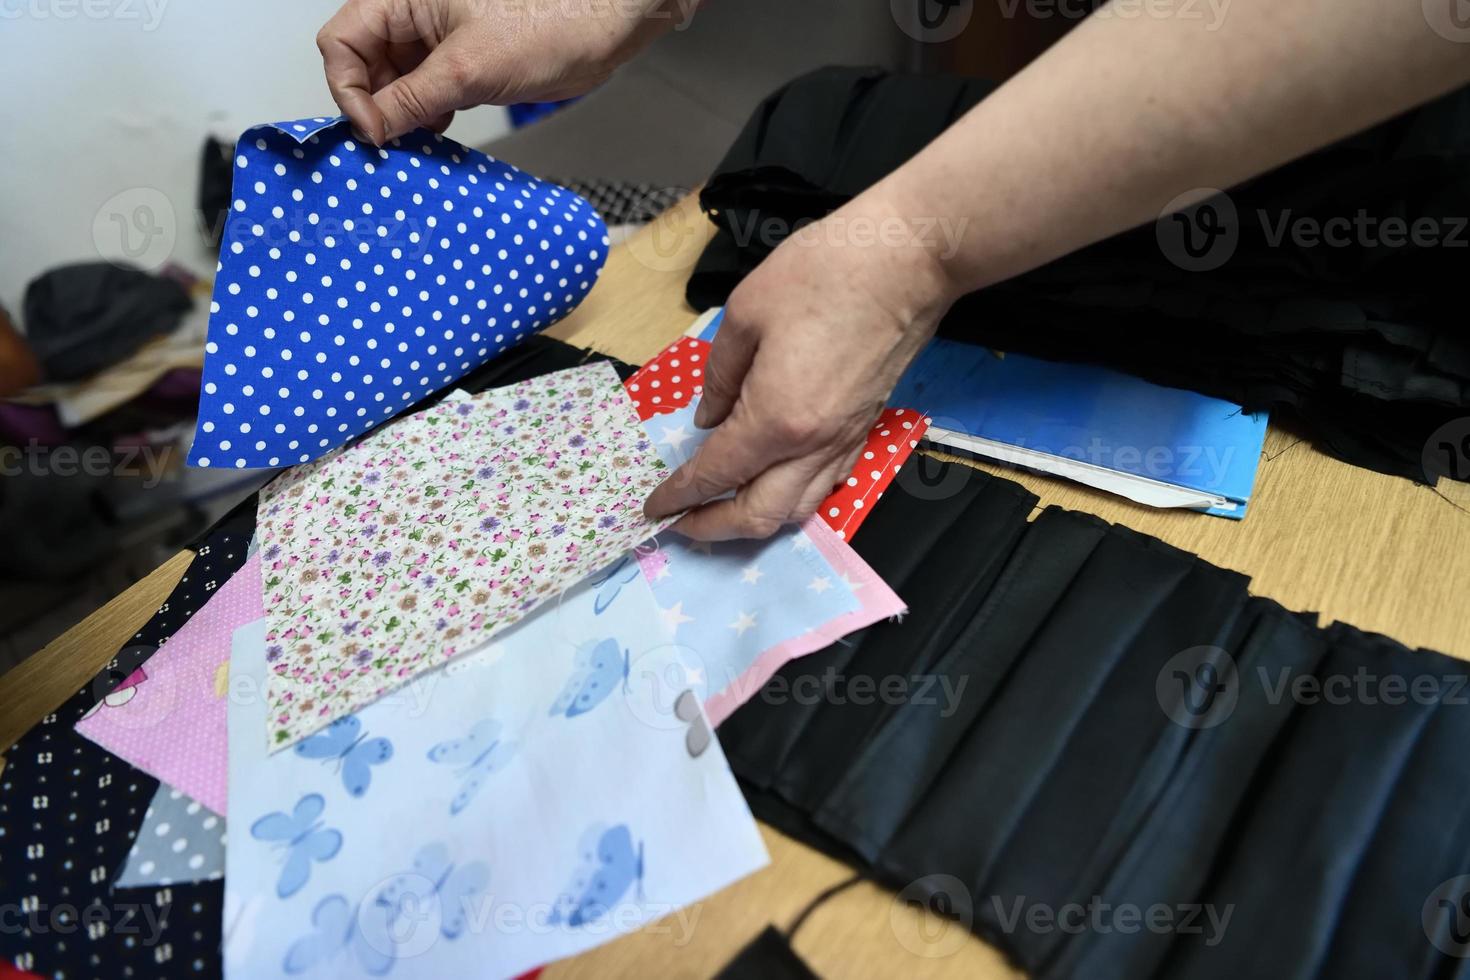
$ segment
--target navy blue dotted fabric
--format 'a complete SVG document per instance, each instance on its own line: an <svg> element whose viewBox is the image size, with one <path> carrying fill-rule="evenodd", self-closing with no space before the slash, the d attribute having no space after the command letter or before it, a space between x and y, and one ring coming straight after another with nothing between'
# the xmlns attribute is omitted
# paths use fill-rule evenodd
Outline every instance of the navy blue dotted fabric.
<svg viewBox="0 0 1470 980"><path fill-rule="evenodd" d="M164 643L244 562L254 523L254 506L241 509L199 543L195 558L158 612L92 681L5 751L7 764L0 776L0 955L22 969L54 978L174 977L184 975L217 976L223 892L221 882L115 891L111 885L159 783L74 732L75 723Z"/></svg>

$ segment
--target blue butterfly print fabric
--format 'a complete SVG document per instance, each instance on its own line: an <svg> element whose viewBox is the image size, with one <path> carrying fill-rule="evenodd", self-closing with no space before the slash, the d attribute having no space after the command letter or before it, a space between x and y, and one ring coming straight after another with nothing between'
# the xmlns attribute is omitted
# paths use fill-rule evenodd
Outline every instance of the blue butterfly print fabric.
<svg viewBox="0 0 1470 980"><path fill-rule="evenodd" d="M301 890L310 877L313 863L327 861L336 856L344 840L340 831L324 826L321 820L325 806L324 798L318 794L309 794L300 799L290 814L279 811L264 815L250 826L251 836L259 840L276 843L285 849L285 859L277 882L276 891L279 897L286 898Z"/></svg>
<svg viewBox="0 0 1470 980"><path fill-rule="evenodd" d="M614 602L624 586L633 581L641 573L637 561L631 556L624 556L606 570L592 578L592 585L597 591L597 596L594 602L594 612L601 615Z"/></svg>
<svg viewBox="0 0 1470 980"><path fill-rule="evenodd" d="M312 932L290 944L282 963L282 971L289 976L320 970L325 975L334 970L345 972L352 964L334 964L335 960L346 953L366 975L383 976L391 971L395 958L390 950L378 948L358 926L358 908L340 894L330 894L321 899L311 912Z"/></svg>
<svg viewBox="0 0 1470 980"><path fill-rule="evenodd" d="M629 652L614 637L585 642L577 647L573 672L551 707L551 716L563 715L569 719L589 712L604 701L621 686L626 691L630 667ZM630 563L637 571L636 563Z"/></svg>
<svg viewBox="0 0 1470 980"><path fill-rule="evenodd" d="M431 762L451 767L459 782L459 788L450 804L450 814L458 814L474 799L491 774L503 768L515 755L518 743L505 737L501 723L494 719L486 719L477 723L464 737L441 742L429 750L428 757Z"/></svg>
<svg viewBox="0 0 1470 980"><path fill-rule="evenodd" d="M553 924L563 923L575 929L598 921L627 896L633 886L641 886L644 872L643 842L635 842L628 826L623 823L610 827L594 824L583 836L580 846L580 866L570 885L558 898L549 920Z"/></svg>
<svg viewBox="0 0 1470 980"><path fill-rule="evenodd" d="M483 862L452 863L448 847L440 841L423 846L415 857L412 868L374 888L356 907L340 894L328 894L313 908L310 933L288 946L281 968L288 976L309 972L346 955L367 975L380 976L390 973L397 959L421 955L440 938L455 940L467 929L468 912L489 883L490 870ZM335 972L346 972L351 966L344 963Z"/></svg>
<svg viewBox="0 0 1470 980"><path fill-rule="evenodd" d="M356 715L348 715L333 722L324 730L298 743L294 750L298 756L308 759L316 759L333 763L341 776L343 786L352 797L362 798L372 782L372 766L383 764L393 757L392 741L382 737L369 739L362 729L362 723Z"/></svg>
<svg viewBox="0 0 1470 980"><path fill-rule="evenodd" d="M226 980L288 975L316 978L506 977L583 951L701 900L766 863L761 837L714 737L690 751L690 734L704 716L689 714L642 680L670 647L651 589L641 573L622 581L612 602L599 603L622 574L586 578L479 649L467 652L373 703L294 751L272 753L259 735L269 708L258 697L229 700L229 820L242 829L226 851L223 963ZM264 619L236 631L229 665L233 684L261 684L268 675ZM371 787L359 798L343 778L347 761L378 737L392 744L391 760L366 767ZM319 834L340 833L336 856L317 861Z"/></svg>
<svg viewBox="0 0 1470 980"><path fill-rule="evenodd" d="M631 887L642 885L642 841L635 842L627 823L609 827L594 823L582 837L578 858L581 863L569 887L560 895L551 911L550 924L565 923L574 929L599 920L627 895Z"/></svg>
<svg viewBox="0 0 1470 980"><path fill-rule="evenodd" d="M231 205L223 232L210 316L198 426L188 462L201 467L271 467L306 462L368 430L570 312L590 290L606 257L606 228L594 209L578 195L422 129L378 148L355 141L345 118L320 118L256 126L237 141Z"/></svg>

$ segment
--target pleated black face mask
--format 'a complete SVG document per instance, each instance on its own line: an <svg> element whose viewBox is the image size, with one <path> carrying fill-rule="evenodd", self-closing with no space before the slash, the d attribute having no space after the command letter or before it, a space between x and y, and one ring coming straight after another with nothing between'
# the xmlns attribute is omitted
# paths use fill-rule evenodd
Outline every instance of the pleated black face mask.
<svg viewBox="0 0 1470 980"><path fill-rule="evenodd" d="M1125 528L1052 507L1027 524L1032 499L1001 479L987 478L934 502L896 484L853 543L866 560L901 577L911 616L784 667L779 688L819 692L799 703L759 694L721 726L722 743L758 816L906 894L943 898L944 909L1037 977L1435 976L1452 971L1463 919L1453 893L1470 867L1470 763L1461 747L1470 727L1465 664L1340 625L1320 630L1313 617L1248 594L1246 578ZM860 677L875 691L894 673L927 681L862 704L841 695Z"/></svg>

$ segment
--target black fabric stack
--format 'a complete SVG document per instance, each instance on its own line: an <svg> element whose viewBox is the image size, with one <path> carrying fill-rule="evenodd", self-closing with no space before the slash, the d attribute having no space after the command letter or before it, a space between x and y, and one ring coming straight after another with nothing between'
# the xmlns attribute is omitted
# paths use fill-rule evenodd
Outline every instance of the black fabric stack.
<svg viewBox="0 0 1470 980"><path fill-rule="evenodd" d="M1470 870L1470 761L1463 749L1470 732L1465 664L1342 625L1319 630L1316 619L1247 593L1248 579L1124 527L1053 507L1026 523L1036 498L1009 481L917 457L857 535L853 545L912 607L901 623L882 623L812 656L794 661L720 728L721 742L758 816L906 895L946 910L1038 977L1448 977L1458 963L1441 950L1470 951L1453 931L1470 878L1454 884L1443 908L1434 901L1436 887ZM1122 929L1124 909L1168 908L1171 927ZM1100 922L1103 927L1030 919L1033 909ZM1434 943L1420 920L1429 905Z"/></svg>
<svg viewBox="0 0 1470 980"><path fill-rule="evenodd" d="M959 301L941 326L941 335L1048 358L1102 363L1169 386L1194 389L1297 421L1322 449L1356 465L1423 481L1425 444L1439 426L1470 411L1470 331L1465 325L1462 277L1470 250L1470 89L1450 95L1229 191L1238 238L1219 268L1192 272L1171 260L1151 223ZM719 229L688 281L687 298L698 310L723 303L735 285L800 223L820 218L899 166L994 89L989 83L953 77L896 75L875 69L829 68L798 78L762 102L701 193L701 203ZM1324 227L1335 218L1334 244L1300 244L1288 228ZM1426 235L1399 244L1391 229L1418 224ZM1229 212L1214 202L1212 215L1229 224Z"/></svg>

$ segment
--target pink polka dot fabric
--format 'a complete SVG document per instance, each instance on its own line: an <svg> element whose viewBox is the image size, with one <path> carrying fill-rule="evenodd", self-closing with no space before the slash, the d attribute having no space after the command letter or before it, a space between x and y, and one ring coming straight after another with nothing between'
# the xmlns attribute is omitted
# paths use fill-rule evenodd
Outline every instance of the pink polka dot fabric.
<svg viewBox="0 0 1470 980"><path fill-rule="evenodd" d="M78 732L113 754L221 814L226 812L228 776L227 761L227 718L228 668L233 631L264 616L259 556L252 556L238 572L216 588L213 582L202 583L214 596L145 663L144 678L131 688L133 696L118 704L103 702L76 726Z"/></svg>

